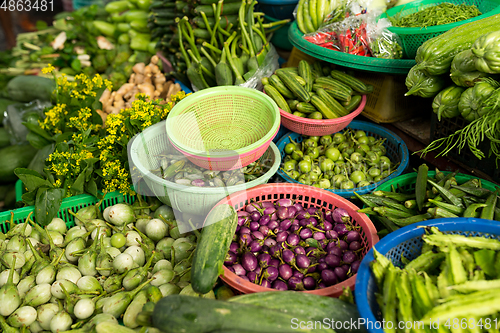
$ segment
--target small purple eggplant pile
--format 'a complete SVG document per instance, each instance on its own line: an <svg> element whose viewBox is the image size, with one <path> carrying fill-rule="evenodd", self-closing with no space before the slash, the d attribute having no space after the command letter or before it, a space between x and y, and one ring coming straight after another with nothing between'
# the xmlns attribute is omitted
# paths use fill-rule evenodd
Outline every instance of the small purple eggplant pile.
<svg viewBox="0 0 500 333"><path fill-rule="evenodd" d="M244 209L238 211L238 226L224 263L227 268L241 278L265 287L280 290L294 290L299 291L320 289L337 284L356 274L361 261L364 249L359 231L360 227L354 225L347 211L342 208L336 208L332 211L324 211L323 208L306 207L289 199L280 199L273 203L269 201L248 204Z"/></svg>

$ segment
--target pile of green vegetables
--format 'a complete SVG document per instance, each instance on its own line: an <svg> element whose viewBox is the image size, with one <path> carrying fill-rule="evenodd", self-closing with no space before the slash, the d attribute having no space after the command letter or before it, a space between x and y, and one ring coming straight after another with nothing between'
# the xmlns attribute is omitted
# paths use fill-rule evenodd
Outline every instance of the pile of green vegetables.
<svg viewBox="0 0 500 333"><path fill-rule="evenodd" d="M418 10L414 13L403 16L399 13L393 17L388 17L394 27L423 27L421 28L446 24L454 23L473 18L482 14L475 5L460 4L456 5L452 3L445 2L420 10Z"/></svg>
<svg viewBox="0 0 500 333"><path fill-rule="evenodd" d="M301 137L302 142L294 142L291 138L284 150L285 156L282 171L292 179L304 184L326 189L337 189L348 190L363 187L382 180L388 176L397 169L395 164L386 155L385 139L377 139L373 136L369 136L362 130L347 129L332 136L328 135L320 137Z"/></svg>
<svg viewBox="0 0 500 333"><path fill-rule="evenodd" d="M84 332L91 332L94 326L104 321L116 322L121 318L126 327L137 328L136 316L146 306L152 307L161 298L173 294L199 295L193 292L190 283L190 267L198 236L191 234L180 234L171 208L163 205L156 199L147 201L137 200L133 204L119 203L105 208L99 203L68 212L74 217L74 227L69 227L61 218L55 218L44 228L35 223L29 215L24 223L13 224L14 212L7 232L1 234L0 247L2 254L0 261L2 267L0 297L2 304L0 311L0 325L5 332L11 332L25 325L32 332L50 331L54 333L75 329ZM211 292L203 296L215 298Z"/></svg>
<svg viewBox="0 0 500 333"><path fill-rule="evenodd" d="M181 2L176 9L177 13L170 9L172 1L154 2L153 7L154 36L162 36L159 45L174 67L172 74L184 82L188 81L198 89L224 85L239 85L244 83L254 75L259 67L263 66L267 53L271 50L268 35L290 21L285 20L268 23L263 22L263 13L253 12L257 1L201 1L198 6L194 7ZM184 13L180 19L180 12Z"/></svg>
<svg viewBox="0 0 500 333"><path fill-rule="evenodd" d="M482 236L470 237L452 234L445 234L435 227L427 227L422 238L423 243L421 254L412 260L401 256L402 267L397 267L387 258L374 249L375 260L370 264L378 289L377 301L380 307L383 319L387 322L422 322L425 327L418 327L423 331L427 331L432 323L432 328L442 331L451 332L461 328L469 328L480 332L497 331L498 299L500 295L500 277L498 267L500 260L500 241ZM397 331L385 329L386 333Z"/></svg>
<svg viewBox="0 0 500 333"><path fill-rule="evenodd" d="M483 186L480 179L475 178L465 181L460 181L461 177L457 177L458 172L442 172L437 169L433 172L429 172L427 165L423 164L419 168L417 173L411 174L414 182L414 186L407 184L402 187L398 184L389 191L377 190L371 194L359 195L355 193L357 198L366 206L357 212L368 214L372 218L379 222L390 232L410 224L436 218L474 217L492 220L500 220L500 203L497 192Z"/></svg>
<svg viewBox="0 0 500 333"><path fill-rule="evenodd" d="M406 95L412 94L427 98L433 97L433 109L439 119L461 116L471 123L445 138L436 139L421 152L426 153L438 149L442 151L437 156L445 155L454 148L462 149L468 146L475 156L480 159L491 154L500 159L500 147L499 143L500 133L498 129L500 117L500 85L496 80L500 72L500 14L489 17L454 28L443 34L427 41L418 49L416 58L417 64L410 71L406 79L406 84L409 90ZM486 139L490 139L490 153L477 149L478 145ZM447 81L451 77L451 82Z"/></svg>

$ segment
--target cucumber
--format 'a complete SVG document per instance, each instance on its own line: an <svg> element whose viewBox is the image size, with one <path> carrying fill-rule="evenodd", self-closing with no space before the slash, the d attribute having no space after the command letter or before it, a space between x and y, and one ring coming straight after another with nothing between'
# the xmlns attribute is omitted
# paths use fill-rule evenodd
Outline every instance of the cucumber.
<svg viewBox="0 0 500 333"><path fill-rule="evenodd" d="M313 85L313 91L317 92L318 89L322 89L324 90L330 95L334 98L339 100L343 102L347 102L351 100L351 95L344 90L335 88L329 85L316 83L314 84Z"/></svg>
<svg viewBox="0 0 500 333"><path fill-rule="evenodd" d="M350 112L356 109L359 105L362 99L362 96L360 95L353 95L349 103L346 106L345 104L345 109L349 112Z"/></svg>
<svg viewBox="0 0 500 333"><path fill-rule="evenodd" d="M307 317L312 321L323 321L325 317L336 322L357 322L360 317L356 306L352 304L342 301L336 298L328 297L293 291L280 291L278 292L272 291L270 292L264 292L241 295L230 298L228 302L261 306L287 313L295 314ZM363 325L357 325L358 329L354 329L348 325L342 325L341 329L336 326L335 331L339 333L366 332Z"/></svg>
<svg viewBox="0 0 500 333"><path fill-rule="evenodd" d="M291 112L291 111L288 104L284 98L279 92L276 88L269 84L264 86L264 90L266 94L267 94L275 101L279 108L289 113Z"/></svg>
<svg viewBox="0 0 500 333"><path fill-rule="evenodd" d="M205 223L205 227L202 229L201 236L194 253L191 271L191 282L193 290L198 293L203 294L210 292L216 283L219 275L223 272L223 263L236 230L238 217L234 208L226 204L214 207L207 217Z"/></svg>
<svg viewBox="0 0 500 333"><path fill-rule="evenodd" d="M339 118L340 116L328 107L318 95L313 95L311 98L311 102L318 110L323 116L324 118L328 119L332 119Z"/></svg>
<svg viewBox="0 0 500 333"><path fill-rule="evenodd" d="M10 99L20 102L30 102L36 99L43 101L50 101L52 93L56 87L54 80L48 78L37 76L20 75L10 80L7 85L7 89Z"/></svg>
<svg viewBox="0 0 500 333"><path fill-rule="evenodd" d="M333 112L341 117L346 115L350 113L336 100L336 99L331 96L328 92L321 88L319 88L316 92L318 96L326 105Z"/></svg>
<svg viewBox="0 0 500 333"><path fill-rule="evenodd" d="M319 84L323 86L324 89L337 90L342 90L346 93L350 95L354 94L353 93L353 89L349 86L345 84L338 80L330 78L331 77L320 77L315 80L315 84Z"/></svg>
<svg viewBox="0 0 500 333"><path fill-rule="evenodd" d="M302 60L299 62L298 69L299 75L304 79L306 83L305 88L308 92L312 91L313 79L310 65L309 64L306 60Z"/></svg>
<svg viewBox="0 0 500 333"><path fill-rule="evenodd" d="M314 329L302 327L297 327L292 323L306 322L311 320L307 317L294 314L288 314L281 311L248 304L242 304L184 295L171 295L160 300L156 305L150 319L151 325L166 333L182 332L197 333L205 333L219 331L255 332L270 333L274 332L285 333L332 333L332 330L320 327Z"/></svg>
<svg viewBox="0 0 500 333"><path fill-rule="evenodd" d="M0 184L12 182L17 180L18 178L14 173L15 168L25 168L29 165L35 154L38 151L29 144L27 145L20 145L8 146L4 148L0 149Z"/></svg>
<svg viewBox="0 0 500 333"><path fill-rule="evenodd" d="M302 112L300 113L309 114L318 111L314 106L309 103L301 102L296 105L297 111Z"/></svg>
<svg viewBox="0 0 500 333"><path fill-rule="evenodd" d="M295 111L297 106L300 102L297 100L288 100L286 101L291 111Z"/></svg>
<svg viewBox="0 0 500 333"><path fill-rule="evenodd" d="M6 147L10 145L10 136L7 131L4 127L0 127L0 148Z"/></svg>
<svg viewBox="0 0 500 333"><path fill-rule="evenodd" d="M294 75L283 71L275 71L278 76L289 90L296 96L297 96L300 101L305 102L309 102L311 98L309 93L304 87L299 84Z"/></svg>
<svg viewBox="0 0 500 333"><path fill-rule="evenodd" d="M293 99L295 97L293 93L286 87L276 74L272 74L269 78L269 83L284 97L289 99Z"/></svg>
<svg viewBox="0 0 500 333"><path fill-rule="evenodd" d="M337 70L332 70L330 74L332 78L337 80L347 85L353 89L353 90L363 94L371 93L370 88L361 81L360 80L342 72Z"/></svg>

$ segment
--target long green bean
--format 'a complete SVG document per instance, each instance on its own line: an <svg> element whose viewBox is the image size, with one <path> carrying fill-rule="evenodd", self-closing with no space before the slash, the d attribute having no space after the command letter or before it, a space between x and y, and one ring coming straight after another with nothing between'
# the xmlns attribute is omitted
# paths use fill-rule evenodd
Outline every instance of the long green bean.
<svg viewBox="0 0 500 333"><path fill-rule="evenodd" d="M461 4L457 5L450 3L441 3L441 4L426 8L405 16L398 15L394 18L390 18L392 25L396 27L427 27L453 23L469 19L481 15L481 13L475 5L471 5Z"/></svg>

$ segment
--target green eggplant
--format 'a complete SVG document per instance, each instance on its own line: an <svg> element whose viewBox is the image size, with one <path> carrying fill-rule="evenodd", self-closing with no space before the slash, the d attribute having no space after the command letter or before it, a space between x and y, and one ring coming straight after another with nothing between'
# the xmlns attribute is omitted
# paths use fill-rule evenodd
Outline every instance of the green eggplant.
<svg viewBox="0 0 500 333"><path fill-rule="evenodd" d="M477 83L474 87L469 88L462 93L458 106L458 108L463 118L469 121L473 121L479 118L485 114L486 110L480 108L483 102L495 91L495 87L493 87L490 83L481 81Z"/></svg>
<svg viewBox="0 0 500 333"><path fill-rule="evenodd" d="M439 121L441 121L441 118L452 118L460 115L460 111L458 109L458 105L460 98L461 94L464 92L465 88L453 85L446 88L436 95L433 101L432 106L434 113L436 113Z"/></svg>
<svg viewBox="0 0 500 333"><path fill-rule="evenodd" d="M428 76L414 66L410 70L406 78L405 83L409 90L404 96L415 95L425 98L429 98L433 97L439 93L444 87L446 83L442 76Z"/></svg>
<svg viewBox="0 0 500 333"><path fill-rule="evenodd" d="M484 73L495 74L500 74L500 30L497 30L483 35L474 41L471 50L475 57L474 62L476 70Z"/></svg>
<svg viewBox="0 0 500 333"><path fill-rule="evenodd" d="M451 65L450 76L453 82L457 85L463 87L473 87L478 80L483 77L487 77L488 73L484 73L477 70L474 63L474 56L471 50L466 50L459 53L454 57Z"/></svg>

